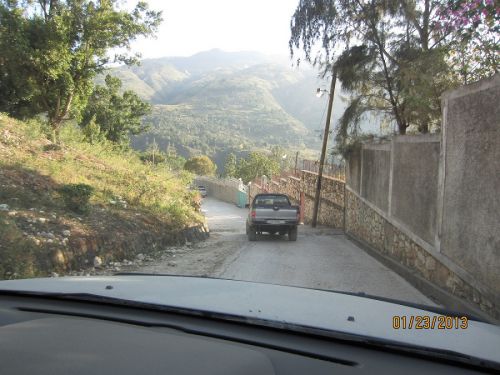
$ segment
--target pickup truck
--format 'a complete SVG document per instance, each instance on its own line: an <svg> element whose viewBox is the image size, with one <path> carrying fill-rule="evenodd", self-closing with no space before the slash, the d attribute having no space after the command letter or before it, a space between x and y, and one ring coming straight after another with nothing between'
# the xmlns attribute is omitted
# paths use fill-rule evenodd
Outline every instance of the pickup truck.
<svg viewBox="0 0 500 375"><path fill-rule="evenodd" d="M249 241L256 241L257 235L266 232L272 235L278 233L282 235L288 234L289 241L296 241L297 237L297 226L299 222L299 215L300 211L298 206L291 205L289 198L283 194L259 194L254 197L253 201L250 205L246 205L250 210L246 223L246 231Z"/></svg>

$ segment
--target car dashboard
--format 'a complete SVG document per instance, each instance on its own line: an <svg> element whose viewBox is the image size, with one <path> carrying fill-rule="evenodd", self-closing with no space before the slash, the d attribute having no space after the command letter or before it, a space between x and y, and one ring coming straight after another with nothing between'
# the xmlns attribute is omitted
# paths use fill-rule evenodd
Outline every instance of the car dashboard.
<svg viewBox="0 0 500 375"><path fill-rule="evenodd" d="M382 373L429 374L436 373L464 374L476 372L476 368L387 349L284 330L261 327L251 323L245 324L212 318L201 314L183 314L132 307L126 303L116 304L71 300L31 295L8 294L0 294L0 358L2 374L129 374L323 374L365 374Z"/></svg>

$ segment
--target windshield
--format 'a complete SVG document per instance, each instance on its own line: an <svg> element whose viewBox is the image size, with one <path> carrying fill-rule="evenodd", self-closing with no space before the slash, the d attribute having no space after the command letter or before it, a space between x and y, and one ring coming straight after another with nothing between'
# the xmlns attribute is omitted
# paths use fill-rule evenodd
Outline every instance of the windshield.
<svg viewBox="0 0 500 375"><path fill-rule="evenodd" d="M274 195L262 195L256 197L254 202L254 206L283 206L291 204L286 196Z"/></svg>
<svg viewBox="0 0 500 375"><path fill-rule="evenodd" d="M83 286L86 278L123 272L196 276L283 285L346 293L364 298L390 301L398 308L407 304L442 313L444 330L466 330L467 317L475 316L497 326L500 319L500 254L499 146L500 142L499 7L490 0L424 1L339 1L335 0L237 1L136 1L81 1L0 2L0 280L79 276ZM380 318L391 322L394 331L435 326L430 315L395 314L390 309ZM311 319L322 306L310 306Z"/></svg>

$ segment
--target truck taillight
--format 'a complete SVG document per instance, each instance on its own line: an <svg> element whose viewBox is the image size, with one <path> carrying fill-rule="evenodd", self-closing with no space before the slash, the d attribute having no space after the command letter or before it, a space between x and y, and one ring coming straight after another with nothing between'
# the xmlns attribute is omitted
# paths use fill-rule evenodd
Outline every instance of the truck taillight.
<svg viewBox="0 0 500 375"><path fill-rule="evenodd" d="M251 213L251 217L254 218L256 217L256 211L252 210Z"/></svg>

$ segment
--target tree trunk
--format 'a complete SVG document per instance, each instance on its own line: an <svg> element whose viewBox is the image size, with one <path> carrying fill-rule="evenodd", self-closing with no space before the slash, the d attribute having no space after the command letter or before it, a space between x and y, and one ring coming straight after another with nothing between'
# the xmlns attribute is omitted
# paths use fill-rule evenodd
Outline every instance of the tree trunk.
<svg viewBox="0 0 500 375"><path fill-rule="evenodd" d="M60 142L60 129L61 121L57 121L56 119L52 119L48 121L52 130L51 139L54 144L59 144Z"/></svg>

